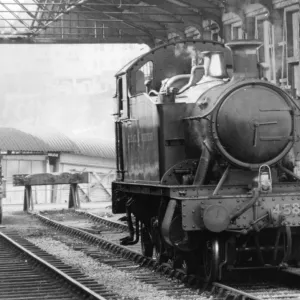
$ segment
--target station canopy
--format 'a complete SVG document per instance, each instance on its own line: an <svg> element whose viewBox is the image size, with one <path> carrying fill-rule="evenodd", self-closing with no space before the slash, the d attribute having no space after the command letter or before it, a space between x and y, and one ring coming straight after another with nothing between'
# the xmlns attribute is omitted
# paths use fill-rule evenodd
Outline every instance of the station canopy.
<svg viewBox="0 0 300 300"><path fill-rule="evenodd" d="M215 29L220 30L222 14L226 0L97 0L0 0L0 42L5 43L124 43L146 43L152 47L162 42L169 40L174 37L198 37L203 36L203 32L208 29Z"/></svg>

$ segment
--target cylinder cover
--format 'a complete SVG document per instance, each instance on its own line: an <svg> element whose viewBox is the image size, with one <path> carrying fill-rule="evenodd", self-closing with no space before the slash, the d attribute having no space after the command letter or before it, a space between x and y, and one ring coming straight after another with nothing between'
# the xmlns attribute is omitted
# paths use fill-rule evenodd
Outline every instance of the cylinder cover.
<svg viewBox="0 0 300 300"><path fill-rule="evenodd" d="M219 142L219 149L229 160L238 165L246 167L256 166L261 164L270 162L274 163L282 157L281 154L286 151L293 138L293 121L292 110L288 101L290 101L288 97L283 97L280 92L258 82L254 84L247 84L234 90L224 98L216 112L216 137Z"/></svg>

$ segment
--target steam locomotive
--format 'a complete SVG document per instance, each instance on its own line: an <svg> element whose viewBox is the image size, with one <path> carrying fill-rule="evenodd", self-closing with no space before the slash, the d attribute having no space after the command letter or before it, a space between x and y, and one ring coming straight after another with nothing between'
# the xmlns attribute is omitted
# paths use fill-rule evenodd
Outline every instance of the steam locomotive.
<svg viewBox="0 0 300 300"><path fill-rule="evenodd" d="M225 271L239 269L256 269L297 267L300 260L300 189L299 140L297 135L299 108L297 101L281 88L261 77L261 68L257 58L257 50L262 43L255 40L243 40L233 41L225 45L217 42L198 40L185 40L160 46L132 61L116 74L117 93L115 97L116 107L116 127L117 178L112 184L112 213L126 213L130 235L122 240L122 244L134 244L141 240L143 255L156 258L160 262L169 262L176 268L182 268L187 273L199 274L209 281L221 280Z"/></svg>

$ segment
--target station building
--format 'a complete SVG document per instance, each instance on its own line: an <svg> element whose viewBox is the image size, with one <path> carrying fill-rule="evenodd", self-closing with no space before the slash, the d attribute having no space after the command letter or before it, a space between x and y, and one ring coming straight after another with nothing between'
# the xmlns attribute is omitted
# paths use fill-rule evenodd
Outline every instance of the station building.
<svg viewBox="0 0 300 300"><path fill-rule="evenodd" d="M12 176L18 174L28 174L52 172L80 172L82 171L89 172L90 180L90 184L80 185L79 190L80 200L85 202L96 201L106 201L110 200L111 194L111 182L115 177L115 161L114 142L109 140L93 139L92 140L72 139L61 133L53 129L21 129L4 127L0 127L0 146L2 157L2 170L6 185L6 197L3 204L19 204L23 202L24 192L24 188L20 187L14 187ZM41 186L33 187L33 201L36 203L64 203L68 201L69 191L69 186Z"/></svg>
<svg viewBox="0 0 300 300"><path fill-rule="evenodd" d="M223 34L225 42L238 39L258 39L262 41L262 45L259 49L258 54L263 77L289 91L298 99L300 96L300 73L299 58L300 60L299 41L300 33L299 26L300 22L299 15L299 0L274 0L270 1L266 0L247 1L249 0L235 1L228 1L228 6L223 15Z"/></svg>
<svg viewBox="0 0 300 300"><path fill-rule="evenodd" d="M203 19L199 26L188 25L183 32L175 31L167 35L169 41L187 38L200 38L222 42L226 43L235 40L246 39L250 40L255 39L260 40L262 44L258 51L258 55L262 77L286 90L292 94L296 99L300 99L300 16L299 12L300 4L300 0L226 0L220 21L207 18L203 13Z"/></svg>

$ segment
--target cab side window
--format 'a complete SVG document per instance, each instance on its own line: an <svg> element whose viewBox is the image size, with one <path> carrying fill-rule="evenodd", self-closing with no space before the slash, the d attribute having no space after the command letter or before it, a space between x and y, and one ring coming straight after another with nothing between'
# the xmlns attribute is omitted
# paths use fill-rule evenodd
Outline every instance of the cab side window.
<svg viewBox="0 0 300 300"><path fill-rule="evenodd" d="M128 111L128 103L127 90L126 79L126 75L122 75L124 76L118 78L117 83L117 103L119 115L120 118L129 118Z"/></svg>
<svg viewBox="0 0 300 300"><path fill-rule="evenodd" d="M123 87L122 78L120 78L118 79L117 90L117 98L118 106L120 114L123 109Z"/></svg>
<svg viewBox="0 0 300 300"><path fill-rule="evenodd" d="M144 93L151 89L152 79L153 81L153 63L152 61L148 61L141 67L137 70L135 76L136 76L135 80L136 84L136 89L135 87L136 94L143 93Z"/></svg>

